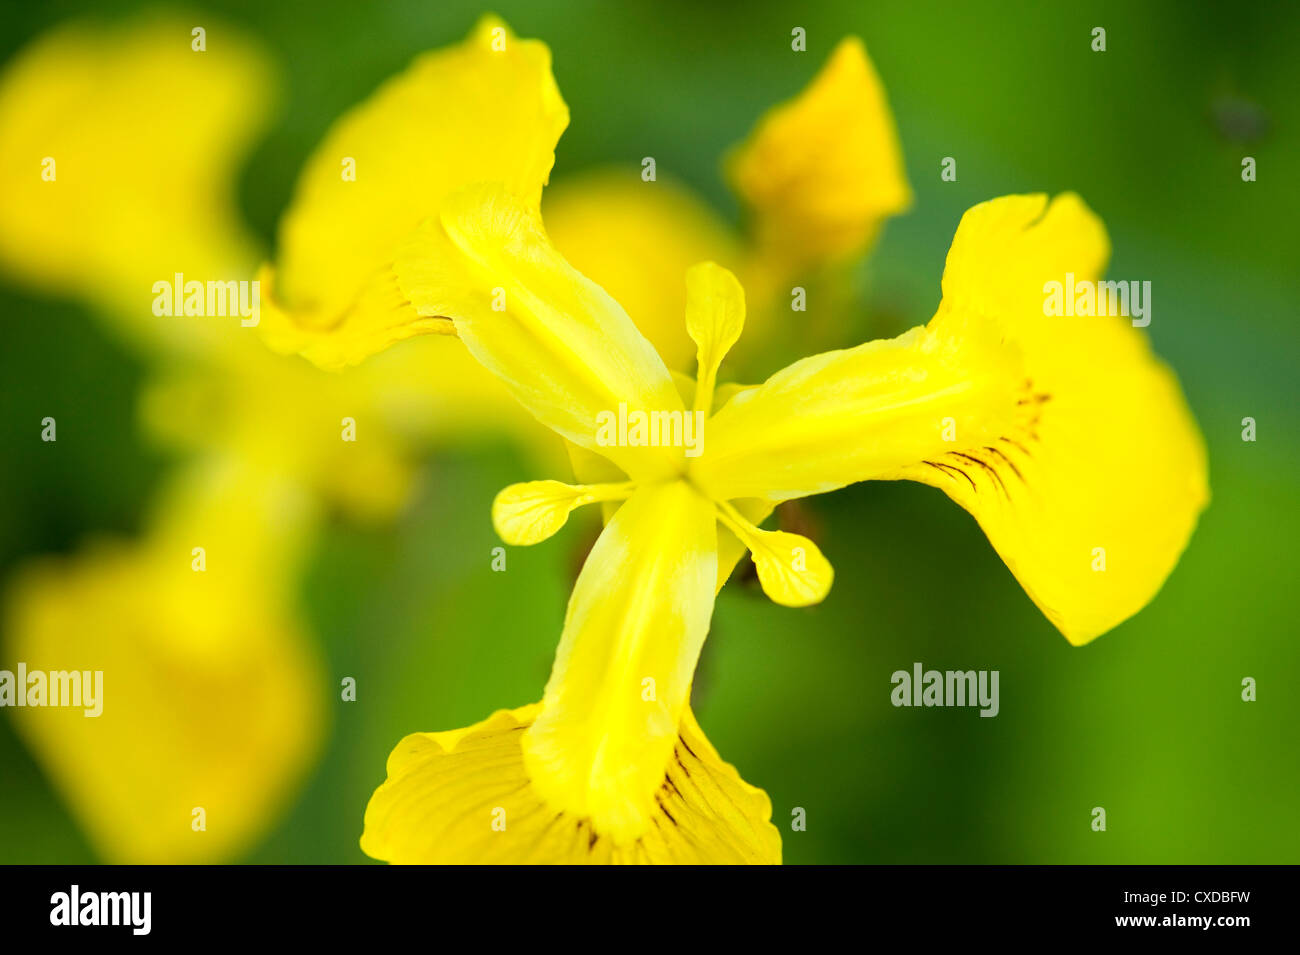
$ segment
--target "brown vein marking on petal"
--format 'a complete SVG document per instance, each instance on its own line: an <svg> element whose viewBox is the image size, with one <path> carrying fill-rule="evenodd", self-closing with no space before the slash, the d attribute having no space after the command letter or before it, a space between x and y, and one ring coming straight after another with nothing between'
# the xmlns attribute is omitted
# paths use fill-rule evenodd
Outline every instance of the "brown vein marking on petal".
<svg viewBox="0 0 1300 955"><path fill-rule="evenodd" d="M1026 379L1023 386L1024 395L1017 400L1017 405L1025 408L1021 424L1011 432L1017 436L1001 435L996 440L1017 450L1027 458L1033 457L1029 447L1040 440L1037 431L1041 419L1043 406L1052 400L1052 394L1035 391L1033 380ZM984 454L996 456L1015 476L1022 484L1028 486L1028 482L1023 473L1009 454L997 446L990 445L980 448L967 448L963 451L948 452L944 457L959 458L988 472L1009 501L1011 495L999 463L988 460ZM955 470L967 479L973 490L977 490L974 481L964 468L928 460L923 463L938 469Z"/></svg>
<svg viewBox="0 0 1300 955"><path fill-rule="evenodd" d="M972 462L990 473L1001 489L1004 495L1009 499L1010 495L1002 478L995 467L981 459L973 455L961 452L952 452L955 456Z"/></svg>
<svg viewBox="0 0 1300 955"><path fill-rule="evenodd" d="M752 832L757 833L741 806L739 806L726 787L718 786L717 790L739 817L745 818L750 827ZM693 785L703 807L711 814L716 817L720 815L718 811L709 800L703 789L699 784L692 780ZM684 737L679 734L679 742L697 761L704 763L686 741ZM685 796L679 792L683 805L691 808Z"/></svg>
<svg viewBox="0 0 1300 955"><path fill-rule="evenodd" d="M961 468L954 465L944 464L926 460L923 463L946 474L949 471L959 474L969 482L973 490L978 493L978 489L973 479Z"/></svg>
<svg viewBox="0 0 1300 955"><path fill-rule="evenodd" d="M675 818L665 805L660 796L656 793L655 799L659 808L674 826L677 826L678 824Z"/></svg>
<svg viewBox="0 0 1300 955"><path fill-rule="evenodd" d="M453 319L447 316L436 315L438 316L423 316L420 323L421 327L430 334L447 335L453 337L459 337Z"/></svg>
<svg viewBox="0 0 1300 955"><path fill-rule="evenodd" d="M596 844L600 840L600 835L595 831L594 827L589 829L587 844L587 850L590 855L593 851ZM589 820L585 819L580 819L577 823L577 830L580 836L584 827L589 825Z"/></svg>
<svg viewBox="0 0 1300 955"><path fill-rule="evenodd" d="M1028 457L1033 457L1027 449L1017 441L1005 436L1000 436L998 440L1009 444L1015 447Z"/></svg>
<svg viewBox="0 0 1300 955"><path fill-rule="evenodd" d="M999 456L1005 462L1022 482L1025 482L1024 476L1009 456L996 447L986 446L983 450L988 451Z"/></svg>
<svg viewBox="0 0 1300 955"><path fill-rule="evenodd" d="M690 778L691 773L682 760L679 752L674 748L674 755L678 763L681 767L687 778Z"/></svg>
<svg viewBox="0 0 1300 955"><path fill-rule="evenodd" d="M710 814L717 815L717 811L709 801L704 789L695 778L691 776L691 786L700 803ZM679 742L696 761L703 763L686 742L684 738L679 735ZM685 793L681 793L681 800L684 805L690 805ZM707 772L702 776L707 779Z"/></svg>

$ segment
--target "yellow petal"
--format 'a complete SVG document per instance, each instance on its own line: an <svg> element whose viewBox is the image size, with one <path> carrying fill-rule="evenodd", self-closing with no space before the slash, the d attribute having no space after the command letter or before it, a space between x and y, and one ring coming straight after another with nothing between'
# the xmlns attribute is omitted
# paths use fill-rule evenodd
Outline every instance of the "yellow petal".
<svg viewBox="0 0 1300 955"><path fill-rule="evenodd" d="M1044 196L1009 197L975 207L962 219L944 276L944 305L933 324L938 332L960 338L972 322L991 321L1020 348L1033 385L1035 417L1012 439L967 449L968 459L944 458L963 473L912 467L906 476L938 486L975 516L995 548L1041 610L1073 644L1083 644L1124 621L1151 601L1177 562L1209 497L1205 444L1172 372L1152 354L1146 337L1124 316L1044 316L1044 285L1072 272L1076 280L1100 280L1109 250L1102 224L1075 195L1062 195L1048 205Z"/></svg>
<svg viewBox="0 0 1300 955"><path fill-rule="evenodd" d="M486 17L463 44L426 54L334 125L303 171L293 203L281 223L278 258L273 281L269 331L278 347L296 347L326 368L352 364L406 336L447 330L446 323L418 315L399 292L391 270L398 246L424 218L437 215L445 197L467 184L483 180L499 181L535 210L554 161L554 147L569 118L551 73L550 52L542 42L515 38L498 19ZM355 162L355 179L348 177L349 161ZM313 341L294 341L293 330Z"/></svg>
<svg viewBox="0 0 1300 955"><path fill-rule="evenodd" d="M43 559L22 570L9 589L3 658L10 670L21 660L30 671L101 671L101 713L86 717L83 708L27 707L10 711L18 730L105 862L164 864L228 861L247 849L273 824L315 756L326 725L321 662L286 606L291 589L285 559L299 548L280 536L298 532L281 524L292 510L274 501L215 488L216 497L179 493L174 502L179 514L165 507L156 525L140 543L98 543L70 559ZM195 570L194 546L204 546L206 570ZM200 808L206 829L195 829Z"/></svg>
<svg viewBox="0 0 1300 955"><path fill-rule="evenodd" d="M857 254L872 242L883 220L908 208L911 200L896 129L880 81L859 38L842 39L817 77L798 97L769 111L729 163L730 179L755 216L758 239L768 257L797 271Z"/></svg>
<svg viewBox="0 0 1300 955"><path fill-rule="evenodd" d="M680 473L684 459L682 448L633 446L607 441L601 424L625 407L627 413L682 412L683 405L665 364L615 300L571 267L549 242L536 212L512 194L495 185L484 184L460 192L445 202L441 221L427 221L399 254L397 269L403 291L422 315L452 315L460 339L487 369L502 380L532 414L567 440L606 456L633 479L660 478Z"/></svg>
<svg viewBox="0 0 1300 955"><path fill-rule="evenodd" d="M692 264L711 258L729 266L738 266L742 260L737 237L700 198L661 174L656 182L644 183L635 167L568 176L547 191L543 203L543 217L549 237L568 261L617 300L673 371L687 371L697 348L687 335L681 319L686 307L686 290L680 278Z"/></svg>
<svg viewBox="0 0 1300 955"><path fill-rule="evenodd" d="M104 311L142 345L192 348L197 343L256 334L235 319L158 317L152 313L153 282L172 281L176 272L200 282L248 279L258 257L256 242L241 221L234 198L236 168L267 117L276 90L264 52L242 33L206 16L207 50L191 50L192 20L147 16L115 25L87 21L61 26L37 39L7 63L0 85L0 266L9 275L45 293L79 298Z"/></svg>
<svg viewBox="0 0 1300 955"><path fill-rule="evenodd" d="M774 374L763 385L737 393L707 424L706 454L688 464L692 477L716 499L760 498L775 502L834 490L857 481L882 477L900 468L955 449L944 438L950 425L968 445L976 439L990 441L1016 426L1021 417L1022 365L1018 353L1003 346L991 329L957 343L927 328L916 328L897 338L807 357Z"/></svg>
<svg viewBox="0 0 1300 955"><path fill-rule="evenodd" d="M642 836L651 824L655 796L672 751L696 662L708 629L717 574L715 519L712 505L682 481L640 488L616 513L590 553L575 586L541 715L523 741L529 778L546 801L578 817L591 819L596 828L624 847Z"/></svg>
<svg viewBox="0 0 1300 955"><path fill-rule="evenodd" d="M691 267L686 274L687 293L686 324L688 332L697 346L697 378L694 408L707 415L712 413L714 390L719 368L727 353L740 337L744 325L745 311L744 293L735 275L713 262L703 262Z"/></svg>
<svg viewBox="0 0 1300 955"><path fill-rule="evenodd" d="M622 500L632 493L633 485L629 482L605 485L571 485L556 481L546 480L511 485L500 492L494 500L492 512L494 526L503 541L514 546L527 546L545 540L557 532L567 521L569 514L576 508L593 502Z"/></svg>
<svg viewBox="0 0 1300 955"><path fill-rule="evenodd" d="M373 280L362 285L340 319L327 326L320 324L306 311L291 309L275 299L277 291L276 270L265 262L256 274L260 289L264 290L260 312L260 334L265 346L284 355L300 355L320 368L335 372L351 367L409 338L424 335L455 336L454 324L443 316L422 317L415 314L398 287L392 270L377 274Z"/></svg>
<svg viewBox="0 0 1300 955"><path fill-rule="evenodd" d="M710 422L709 453L691 466L692 478L718 498L745 496L776 500L834 489L855 480L909 478L936 485L973 513L998 551L1034 601L1072 643L1083 643L1130 617L1149 601L1172 570L1208 498L1205 454L1200 436L1172 373L1152 355L1145 338L1127 317L1044 315L1045 283L1099 279L1109 250L1103 226L1075 195L1063 195L1049 205L1045 196L1014 196L983 203L966 214L954 240L944 279L944 299L932 323L895 339L803 360L729 402Z"/></svg>
<svg viewBox="0 0 1300 955"><path fill-rule="evenodd" d="M398 864L624 864L647 863L710 864L778 864L781 860L780 835L770 821L771 805L765 793L743 781L731 765L722 761L686 708L656 796L651 825L643 837L622 848L587 819L549 805L529 782L519 741L541 711L540 703L495 714L481 723L458 731L414 734L400 741L388 760L387 779L376 791L367 806L361 848L372 857Z"/></svg>

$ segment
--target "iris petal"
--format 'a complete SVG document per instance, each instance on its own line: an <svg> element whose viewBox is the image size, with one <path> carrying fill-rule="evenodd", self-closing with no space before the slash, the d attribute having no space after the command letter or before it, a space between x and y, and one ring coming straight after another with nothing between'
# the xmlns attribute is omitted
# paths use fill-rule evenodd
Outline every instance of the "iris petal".
<svg viewBox="0 0 1300 955"><path fill-rule="evenodd" d="M672 751L698 657L709 627L717 573L717 543L713 505L682 481L643 487L621 506L594 546L575 585L553 671L546 689L543 712L524 740L525 761L534 784L547 801L580 817L587 817L622 846L634 841L650 826L655 794Z"/></svg>
<svg viewBox="0 0 1300 955"><path fill-rule="evenodd" d="M549 49L539 41L516 39L498 19L487 16L462 44L426 54L343 117L331 129L301 174L293 203L281 222L277 265L263 274L268 301L265 334L277 349L299 351L322 366L334 368L356 363L407 336L450 331L449 323L416 313L399 288L392 268L399 244L427 217L437 215L446 196L480 179L499 181L535 210L554 161L554 148L568 121L568 111L552 76ZM346 176L348 160L354 161L354 174Z"/></svg>
<svg viewBox="0 0 1300 955"><path fill-rule="evenodd" d="M1176 563L1208 498L1205 447L1176 381L1128 317L1044 315L1046 283L1099 280L1109 252L1100 220L1074 195L1050 202L1042 195L1005 197L976 206L963 217L949 254L939 311L931 322L896 339L806 358L733 398L710 422L708 455L691 464L692 479L716 498L756 497L774 501L828 491L859 480L908 478L935 485L970 511L1033 600L1072 643L1084 643L1133 615L1152 598Z"/></svg>
<svg viewBox="0 0 1300 955"><path fill-rule="evenodd" d="M401 741L388 760L388 778L375 792L367 807L361 847L369 856L395 863L624 864L667 862L685 864L780 864L781 837L770 821L771 805L766 793L746 783L705 738L689 708L685 710L654 798L650 825L642 836L621 846L588 819L554 807L530 784L520 740L542 711L540 703L497 713L476 725L451 732L412 734Z"/></svg>

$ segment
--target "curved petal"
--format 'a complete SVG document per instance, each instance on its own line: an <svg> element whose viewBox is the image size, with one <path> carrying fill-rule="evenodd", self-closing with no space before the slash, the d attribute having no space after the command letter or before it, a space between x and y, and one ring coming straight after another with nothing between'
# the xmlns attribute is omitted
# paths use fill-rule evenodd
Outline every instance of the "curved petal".
<svg viewBox="0 0 1300 955"><path fill-rule="evenodd" d="M796 271L856 255L872 242L884 220L906 209L912 202L895 125L881 83L861 41L854 36L843 39L815 79L798 97L769 111L727 164L730 177L738 194L753 211L759 244L769 265Z"/></svg>
<svg viewBox="0 0 1300 955"><path fill-rule="evenodd" d="M690 466L694 480L720 498L747 496L778 500L829 490L857 480L907 478L934 484L971 512L1029 595L1072 643L1084 643L1136 613L1154 596L1184 549L1208 496L1204 445L1175 379L1127 317L1044 315L1047 282L1098 280L1109 251L1103 225L1076 196L1062 195L1050 204L1042 195L1005 197L975 207L962 219L945 269L943 301L932 323L893 340L805 359L730 401L710 423L709 454Z"/></svg>
<svg viewBox="0 0 1300 955"><path fill-rule="evenodd" d="M1146 338L1126 315L1044 316L1044 284L1064 281L1068 271L1078 280L1097 281L1109 252L1103 226L1077 196L1066 194L1048 204L1045 196L1011 197L976 206L962 219L944 275L944 307L933 324L939 333L959 337L972 322L991 320L1020 350L1035 391L1028 406L1037 410L1018 447L1005 440L992 450L982 445L958 462L965 476L913 466L904 476L936 485L975 516L997 551L1045 615L1075 645L1086 643L1136 613L1154 597L1186 546L1209 496L1205 445L1173 372L1153 355Z"/></svg>
<svg viewBox="0 0 1300 955"><path fill-rule="evenodd" d="M573 590L557 656L544 698L544 711L523 741L525 760L533 785L548 802L579 817L589 818L621 847L637 840L651 823L655 795L672 751L698 657L708 630L717 573L717 544L713 505L681 481L640 488L616 513L589 554Z"/></svg>
<svg viewBox="0 0 1300 955"><path fill-rule="evenodd" d="M414 734L403 739L389 756L386 779L367 804L361 847L369 856L394 863L421 864L624 864L647 863L712 864L778 864L781 860L780 835L770 821L771 804L764 792L746 783L729 764L722 761L687 708L656 796L653 820L645 835L629 845L619 846L589 820L547 804L528 780L520 740L542 710L541 703L496 713L485 721L458 731Z"/></svg>
<svg viewBox="0 0 1300 955"><path fill-rule="evenodd" d="M554 161L554 148L568 121L568 112L552 76L549 49L538 41L516 39L497 18L485 17L463 44L426 54L335 124L304 169L292 204L281 224L277 268L266 276L268 337L277 348L298 350L326 368L356 363L399 339L422 333L450 331L447 323L419 316L399 291L391 270L399 243L426 217L437 215L446 195L479 180L499 181L535 211ZM355 176L349 177L348 160L355 162Z"/></svg>
<svg viewBox="0 0 1300 955"><path fill-rule="evenodd" d="M665 364L615 300L568 264L549 242L536 211L497 184L481 184L458 193L445 202L441 221L427 221L401 250L396 267L402 289L421 315L451 315L460 339L487 369L505 382L520 403L538 419L570 442L604 455L635 480L680 474L685 459L681 448L638 446L602 441L604 416L629 412L683 412L683 404Z"/></svg>

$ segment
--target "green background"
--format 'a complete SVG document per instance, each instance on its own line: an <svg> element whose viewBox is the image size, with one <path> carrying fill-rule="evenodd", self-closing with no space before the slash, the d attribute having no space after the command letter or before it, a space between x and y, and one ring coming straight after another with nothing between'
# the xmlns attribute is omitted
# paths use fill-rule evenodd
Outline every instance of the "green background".
<svg viewBox="0 0 1300 955"><path fill-rule="evenodd" d="M1152 281L1154 346L1177 371L1209 445L1213 500L1175 573L1148 609L1086 648L1072 649L1031 604L969 517L932 488L881 482L859 485L802 505L838 577L825 604L802 612L772 606L751 582L732 582L721 596L695 689L698 717L722 755L771 795L788 862L1300 862L1299 646L1295 639L1297 274L1300 7L1293 4L759 3L381 2L215 3L202 7L262 38L283 69L281 110L241 176L240 204L269 247L298 170L330 122L421 51L460 40L483 9L496 9L520 35L545 39L573 119L560 144L553 182L595 166L656 157L660 174L686 181L730 219L738 215L717 161L767 107L801 89L843 34L863 36L889 93L916 198L912 212L890 223L861 276L862 305L833 319L837 346L894 333L931 317L947 246L962 211L978 201L1012 192L1077 190L1105 221L1115 247L1109 276ZM334 704L332 737L294 805L246 861L358 862L362 811L395 741L410 731L456 728L541 695L576 561L595 529L581 519L545 546L511 552L508 574L488 572L490 498L504 484L538 477L508 445L488 443L437 453L408 512L388 531L331 524L302 589L331 674L358 677L359 701ZM138 431L134 402L146 369L81 308L0 285L4 335L0 356L0 579L27 555L71 551L92 531L133 532L169 463ZM95 857L7 721L0 716L0 862L81 862ZM917 661L938 669L999 669L1002 713L982 720L973 709L892 708L890 674ZM49 3L4 9L1 58L69 15L136 10L136 4ZM31 430L51 403L96 408L96 426L64 447L57 467L31 455ZM790 52L791 27L807 29L808 53ZM1258 159L1258 182L1241 182L1243 155ZM957 158L958 181L940 182L942 157ZM1107 28L1107 52L1090 51L1092 27ZM1108 831L1091 831L1091 807L1106 807ZM790 832L791 808L807 810L807 831ZM1258 441L1241 441L1244 416L1258 419ZM1258 701L1240 700L1245 676L1258 680ZM1150 493L1136 472L1131 493Z"/></svg>

